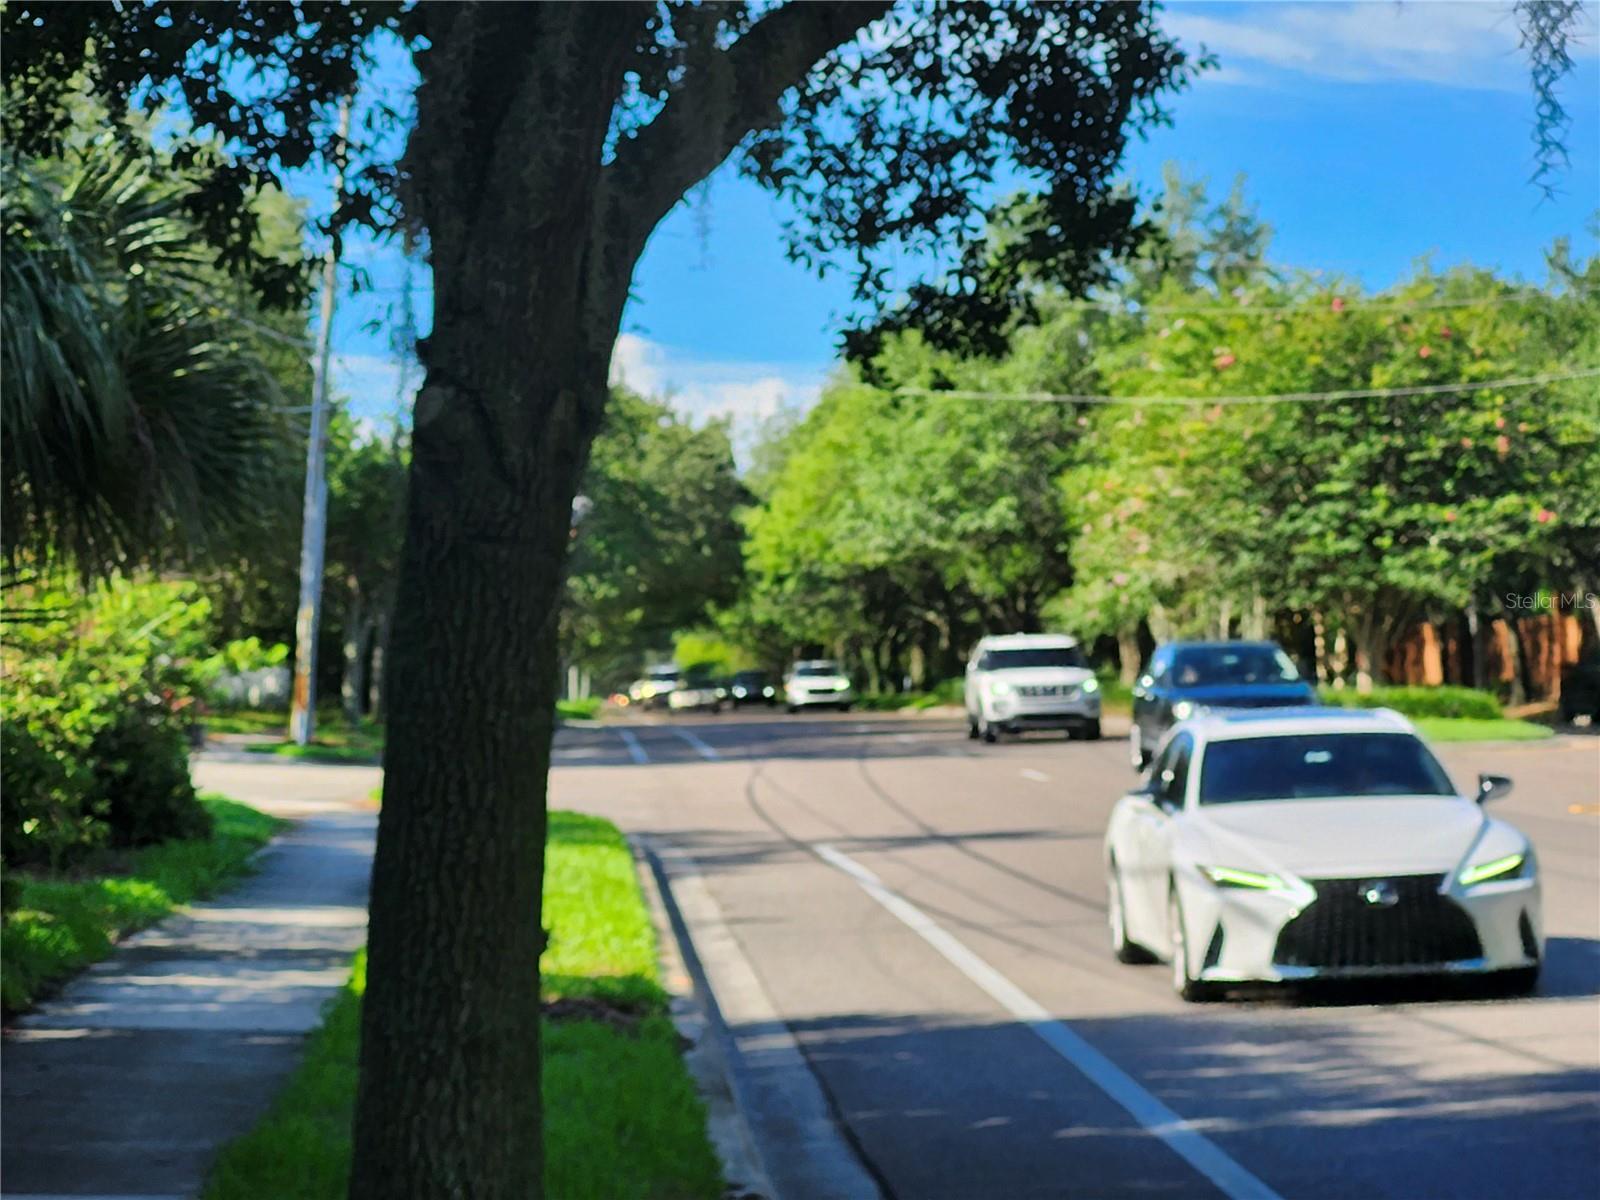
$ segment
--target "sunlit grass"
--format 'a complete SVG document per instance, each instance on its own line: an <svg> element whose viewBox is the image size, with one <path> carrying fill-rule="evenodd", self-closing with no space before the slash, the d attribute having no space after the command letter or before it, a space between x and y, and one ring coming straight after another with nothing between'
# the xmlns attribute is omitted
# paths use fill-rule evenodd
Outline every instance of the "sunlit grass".
<svg viewBox="0 0 1600 1200"><path fill-rule="evenodd" d="M1536 740L1553 736L1553 731L1550 727L1527 721L1499 718L1494 719L1417 717L1412 719L1419 732L1427 739L1439 742L1490 741L1513 741Z"/></svg>
<svg viewBox="0 0 1600 1200"><path fill-rule="evenodd" d="M107 855L66 877L18 871L11 875L19 886L16 907L5 914L0 949L3 960L0 995L7 1012L26 1008L51 984L105 956L120 937L163 918L180 905L215 893L243 871L249 859L283 823L250 807L212 794L200 798L214 818L212 838L171 842L115 855Z"/></svg>
<svg viewBox="0 0 1600 1200"><path fill-rule="evenodd" d="M703 1108L683 1065L658 975L654 934L626 842L612 824L580 813L551 812L544 895L544 920L552 938L541 963L541 992L547 1000L580 999L639 1017L632 1030L593 1020L545 1021L542 1042L547 1195L565 1200L714 1200L722 1194L719 1166L706 1138ZM205 1200L339 1200L347 1192L365 959L358 955L351 983L330 1006L325 1022L308 1043L304 1061L261 1124L223 1151L204 1190Z"/></svg>

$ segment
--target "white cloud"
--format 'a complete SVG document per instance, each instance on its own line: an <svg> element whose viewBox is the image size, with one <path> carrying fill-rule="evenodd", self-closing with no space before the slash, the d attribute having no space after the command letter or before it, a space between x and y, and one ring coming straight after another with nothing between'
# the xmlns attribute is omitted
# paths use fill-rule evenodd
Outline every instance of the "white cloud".
<svg viewBox="0 0 1600 1200"><path fill-rule="evenodd" d="M716 417L733 417L736 430L748 434L758 422L786 407L808 407L818 399L827 370L806 364L777 364L748 361L698 359L634 334L622 333L615 344L610 372L612 384L624 384L642 394L666 398L681 412L698 420Z"/></svg>
<svg viewBox="0 0 1600 1200"><path fill-rule="evenodd" d="M1230 70L1245 64L1354 83L1421 82L1472 89L1526 91L1529 85L1527 60L1519 49L1517 23L1509 3L1475 2L1428 3L1420 0L1400 2L1250 4L1221 14L1206 4L1178 4L1169 8L1161 21L1165 29L1191 48L1203 43ZM1595 57L1595 12L1587 14L1573 57ZM1267 82L1254 72L1241 72L1225 82Z"/></svg>

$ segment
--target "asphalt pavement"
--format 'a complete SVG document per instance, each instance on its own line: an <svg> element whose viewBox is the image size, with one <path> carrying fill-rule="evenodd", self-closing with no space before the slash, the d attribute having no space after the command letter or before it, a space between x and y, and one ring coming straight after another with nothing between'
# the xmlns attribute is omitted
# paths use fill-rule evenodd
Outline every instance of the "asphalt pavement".
<svg viewBox="0 0 1600 1200"><path fill-rule="evenodd" d="M1166 968L1117 965L1107 947L1100 841L1111 804L1131 782L1124 723L1108 718L1106 740L1090 744L1043 733L992 747L968 741L959 718L796 714L763 710L719 717L648 717L557 733L550 803L605 815L669 855L677 887L695 894L684 916L695 945L725 962L717 999L743 1056L771 1059L773 1088L811 1083L792 1111L834 1124L837 1140L890 1200L1020 1200L1037 1197L1261 1197L1393 1200L1594 1197L1600 1185L1600 737L1571 735L1543 743L1439 747L1458 784L1485 770L1512 776L1516 791L1495 807L1534 839L1543 868L1548 957L1538 996L1508 1001L1476 989L1434 984L1246 993L1216 1004L1185 1005L1172 994ZM870 1193L870 1186L805 1176L814 1155L785 1149L784 1125L754 1123L787 1200Z"/></svg>

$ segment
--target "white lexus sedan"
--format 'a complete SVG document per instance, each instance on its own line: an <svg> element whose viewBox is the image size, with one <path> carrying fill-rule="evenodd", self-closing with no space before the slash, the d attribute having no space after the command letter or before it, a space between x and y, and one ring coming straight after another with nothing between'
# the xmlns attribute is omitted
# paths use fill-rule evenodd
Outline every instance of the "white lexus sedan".
<svg viewBox="0 0 1600 1200"><path fill-rule="evenodd" d="M1175 990L1186 1000L1207 999L1229 983L1443 973L1493 973L1509 992L1533 990L1543 954L1540 888L1534 851L1521 831L1486 814L1484 803L1510 790L1509 779L1484 774L1470 796L1459 792L1411 724L1396 712L1306 708L1216 713L1181 723L1165 739L1140 787L1115 803L1105 839L1111 940L1119 961L1170 961Z"/></svg>

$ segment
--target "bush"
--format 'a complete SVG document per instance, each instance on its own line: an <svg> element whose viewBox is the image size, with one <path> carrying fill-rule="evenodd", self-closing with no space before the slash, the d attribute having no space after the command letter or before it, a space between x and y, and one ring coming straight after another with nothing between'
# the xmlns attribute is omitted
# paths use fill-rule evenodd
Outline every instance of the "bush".
<svg viewBox="0 0 1600 1200"><path fill-rule="evenodd" d="M186 737L197 695L218 666L204 642L209 608L192 584L118 581L85 594L41 588L20 588L7 598L14 606L47 615L8 628L6 644L0 648L7 683L0 705L4 736L0 738L0 851L8 865L67 866L103 844L140 845L170 837L204 836L206 824L189 784Z"/></svg>
<svg viewBox="0 0 1600 1200"><path fill-rule="evenodd" d="M1331 706L1353 708L1391 708L1409 717L1468 718L1491 720L1502 716L1501 706L1495 695L1470 688L1455 686L1380 686L1363 695L1348 689L1323 689L1320 694L1323 703Z"/></svg>
<svg viewBox="0 0 1600 1200"><path fill-rule="evenodd" d="M112 846L139 847L174 839L203 839L211 835L211 817L198 799L189 776L187 731L160 710L146 711L134 708L123 711L113 724L99 731L91 746L95 790L89 806L106 821Z"/></svg>

